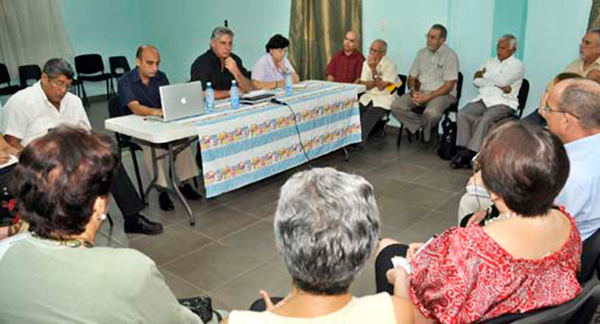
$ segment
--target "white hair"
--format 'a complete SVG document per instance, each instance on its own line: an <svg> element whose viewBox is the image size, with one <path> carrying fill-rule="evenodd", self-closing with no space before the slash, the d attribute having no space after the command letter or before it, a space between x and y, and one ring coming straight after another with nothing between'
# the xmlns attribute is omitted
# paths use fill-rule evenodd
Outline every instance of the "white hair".
<svg viewBox="0 0 600 324"><path fill-rule="evenodd" d="M296 285L304 291L320 294L333 295L345 293L352 282L359 274L377 246L379 238L379 214L374 196L373 187L361 176L344 173L331 168L316 168L294 174L282 187L274 222L274 232L278 248Z"/></svg>
<svg viewBox="0 0 600 324"><path fill-rule="evenodd" d="M510 48L516 51L518 47L518 38L511 34L506 34L502 36L501 36L498 41L499 42L506 40L508 40Z"/></svg>

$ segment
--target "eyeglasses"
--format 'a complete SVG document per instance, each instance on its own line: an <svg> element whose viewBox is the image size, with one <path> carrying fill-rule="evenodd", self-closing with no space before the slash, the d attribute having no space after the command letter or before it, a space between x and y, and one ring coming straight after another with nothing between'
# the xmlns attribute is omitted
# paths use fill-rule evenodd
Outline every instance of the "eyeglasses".
<svg viewBox="0 0 600 324"><path fill-rule="evenodd" d="M471 162L474 174L480 171L482 167L480 161L479 156L480 156L478 152L473 158Z"/></svg>
<svg viewBox="0 0 600 324"><path fill-rule="evenodd" d="M379 53L380 51L378 49L370 48L369 51L369 53Z"/></svg>
<svg viewBox="0 0 600 324"><path fill-rule="evenodd" d="M568 114L574 117L579 120L580 118L580 117L570 112L561 110L553 109L546 103L546 105L538 108L539 112L543 114L557 113Z"/></svg>
<svg viewBox="0 0 600 324"><path fill-rule="evenodd" d="M69 90L72 84L72 82L71 81L67 82L64 82L55 78L54 79L50 79L49 82L53 84L55 87L59 88L63 88L67 90Z"/></svg>

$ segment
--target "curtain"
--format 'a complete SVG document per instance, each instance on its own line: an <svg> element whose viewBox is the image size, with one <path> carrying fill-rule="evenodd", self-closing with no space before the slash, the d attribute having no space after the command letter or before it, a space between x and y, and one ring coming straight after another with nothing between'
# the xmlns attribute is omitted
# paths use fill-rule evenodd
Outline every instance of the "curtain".
<svg viewBox="0 0 600 324"><path fill-rule="evenodd" d="M600 0L593 0L592 3L588 25L588 30L592 28L600 27Z"/></svg>
<svg viewBox="0 0 600 324"><path fill-rule="evenodd" d="M18 78L18 66L29 64L38 64L41 68L49 58L60 57L64 58L72 57L74 53L64 25L59 0L0 0L0 62L7 65L11 78Z"/></svg>
<svg viewBox="0 0 600 324"><path fill-rule="evenodd" d="M325 73L326 65L336 51L342 49L345 33L350 30L356 31L359 36L359 49L363 48L360 43L362 27L362 0L292 0L290 20L290 39L289 58L302 80L315 79L325 79Z"/></svg>

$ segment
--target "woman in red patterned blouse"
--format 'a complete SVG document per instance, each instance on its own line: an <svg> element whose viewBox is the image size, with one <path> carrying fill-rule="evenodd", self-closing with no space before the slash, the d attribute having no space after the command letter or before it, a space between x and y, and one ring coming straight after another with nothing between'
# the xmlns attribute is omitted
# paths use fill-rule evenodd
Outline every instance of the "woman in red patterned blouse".
<svg viewBox="0 0 600 324"><path fill-rule="evenodd" d="M387 290L411 299L414 304L416 323L468 323L490 319L506 314L524 313L539 308L562 304L574 298L581 289L576 279L581 257L581 239L573 218L562 208L552 208L554 200L563 186L569 173L569 162L564 147L558 138L545 129L528 127L519 122L507 122L494 129L485 140L481 148L479 160L484 184L501 214L484 226L474 225L463 228L451 228L426 244L414 243L407 247L388 239L382 240L376 264L376 275L378 292ZM393 268L391 257L404 254L410 263L410 275L401 267Z"/></svg>

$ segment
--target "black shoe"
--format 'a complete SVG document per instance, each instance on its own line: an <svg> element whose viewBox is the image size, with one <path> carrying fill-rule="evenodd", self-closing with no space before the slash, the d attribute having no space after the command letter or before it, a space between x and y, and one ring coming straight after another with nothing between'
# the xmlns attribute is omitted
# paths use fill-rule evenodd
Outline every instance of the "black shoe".
<svg viewBox="0 0 600 324"><path fill-rule="evenodd" d="M161 224L157 222L153 222L149 220L144 216L140 214L136 214L135 216L129 217L125 219L125 224L124 229L125 233L133 233L149 235L155 235L159 234L163 232L163 228Z"/></svg>
<svg viewBox="0 0 600 324"><path fill-rule="evenodd" d="M185 184L179 187L179 188L184 197L188 200L199 200L203 197L195 190L194 190L190 184Z"/></svg>
<svg viewBox="0 0 600 324"><path fill-rule="evenodd" d="M174 206L167 192L161 192L159 195L159 206L161 210L166 211L170 211L174 210Z"/></svg>

